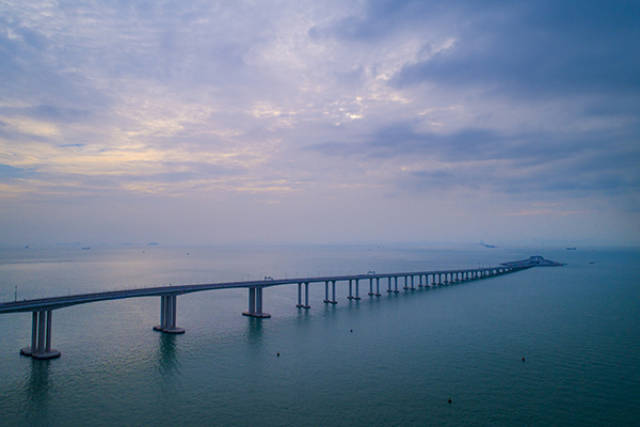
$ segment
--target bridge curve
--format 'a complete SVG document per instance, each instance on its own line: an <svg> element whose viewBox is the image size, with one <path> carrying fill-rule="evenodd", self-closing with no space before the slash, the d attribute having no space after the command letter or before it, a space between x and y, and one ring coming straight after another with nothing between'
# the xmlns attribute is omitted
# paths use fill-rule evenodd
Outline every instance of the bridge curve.
<svg viewBox="0 0 640 427"><path fill-rule="evenodd" d="M21 354L38 359L48 359L60 356L60 352L51 348L52 316L53 310L75 305L103 301L122 299L159 296L161 300L160 309L160 324L153 329L165 333L185 333L184 329L176 327L177 295L212 290L242 288L249 288L248 310L243 315L259 318L269 318L270 314L262 312L262 299L263 289L275 286L297 284L298 288L298 308L309 309L309 283L325 283L325 304L336 304L336 282L348 282L349 286L348 300L360 300L359 287L361 279L369 282L369 297L380 297L380 281L387 279L387 293L398 293L398 279L404 278L404 290L416 290L416 278L420 287L434 287L491 277L543 265L562 265L554 262L541 263L542 257L532 257L526 260L503 264L499 266L470 269L456 269L376 274L365 274L288 278L261 280L165 286L98 292L0 303L0 314L22 312L32 312L32 329L31 346L22 349ZM328 291L331 285L331 297Z"/></svg>

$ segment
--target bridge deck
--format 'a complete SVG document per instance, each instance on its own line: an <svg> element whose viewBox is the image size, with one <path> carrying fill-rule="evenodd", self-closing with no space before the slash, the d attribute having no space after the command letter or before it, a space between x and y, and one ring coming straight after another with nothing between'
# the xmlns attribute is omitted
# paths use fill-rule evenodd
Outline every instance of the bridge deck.
<svg viewBox="0 0 640 427"><path fill-rule="evenodd" d="M0 303L0 313L25 312L47 309L49 310L74 305L101 301L141 297L172 295L176 295L209 290L238 288L265 287L303 283L338 282L353 280L380 279L387 278L438 274L465 273L494 270L498 269L510 271L529 267L523 267L517 268L503 265L493 267L466 269L456 269L412 272L404 272L377 274L364 274L310 277L287 278L264 280L182 285L177 285L120 290L91 293Z"/></svg>

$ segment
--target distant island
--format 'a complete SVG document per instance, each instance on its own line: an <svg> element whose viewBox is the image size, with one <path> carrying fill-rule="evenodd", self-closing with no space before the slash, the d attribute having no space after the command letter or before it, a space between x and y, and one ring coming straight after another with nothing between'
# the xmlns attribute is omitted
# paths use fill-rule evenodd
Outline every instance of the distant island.
<svg viewBox="0 0 640 427"><path fill-rule="evenodd" d="M502 265L513 268L526 268L539 266L544 267L549 267L562 266L566 265L566 264L548 260L541 256L532 256L527 259L509 262L502 263Z"/></svg>

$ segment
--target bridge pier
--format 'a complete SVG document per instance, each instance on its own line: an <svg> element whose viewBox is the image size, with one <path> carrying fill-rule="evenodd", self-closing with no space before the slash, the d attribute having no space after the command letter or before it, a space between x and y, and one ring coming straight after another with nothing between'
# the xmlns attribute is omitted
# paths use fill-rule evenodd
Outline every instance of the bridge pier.
<svg viewBox="0 0 640 427"><path fill-rule="evenodd" d="M348 300L352 300L353 299L352 286L352 279L349 279L349 294L347 298Z"/></svg>
<svg viewBox="0 0 640 427"><path fill-rule="evenodd" d="M397 294L398 292L399 294L398 285L398 276L394 276L394 290L393 292Z"/></svg>
<svg viewBox="0 0 640 427"><path fill-rule="evenodd" d="M380 297L381 296L380 291L380 279L378 276L376 279L376 291L375 295L376 297Z"/></svg>
<svg viewBox="0 0 640 427"><path fill-rule="evenodd" d="M165 333L174 334L180 334L185 333L185 329L176 326L177 310L177 295L161 295L160 325L152 327L154 330Z"/></svg>
<svg viewBox="0 0 640 427"><path fill-rule="evenodd" d="M57 358L61 356L61 353L57 350L51 348L52 336L52 310L32 311L32 329L31 346L20 349L20 355L29 356L35 359L42 360Z"/></svg>
<svg viewBox="0 0 640 427"><path fill-rule="evenodd" d="M359 279L355 279L355 296L351 299L356 300L358 300L362 299L359 297Z"/></svg>
<svg viewBox="0 0 640 427"><path fill-rule="evenodd" d="M262 310L263 306L263 287L258 286L254 287L249 287L248 297L248 311L241 313L245 316L257 318L269 318L272 316L268 313L264 313Z"/></svg>
<svg viewBox="0 0 640 427"><path fill-rule="evenodd" d="M310 309L310 306L308 302L309 298L308 282L305 282L304 285L305 295L304 299L304 303L303 305L302 298L302 287L303 283L298 283L298 302L296 306L298 308Z"/></svg>
<svg viewBox="0 0 640 427"><path fill-rule="evenodd" d="M373 291L373 278L369 278L369 290L368 294L369 296L373 296L375 295Z"/></svg>
<svg viewBox="0 0 640 427"><path fill-rule="evenodd" d="M337 304L337 301L335 297L335 280L331 282L332 284L332 299L329 299L329 281L325 281L325 299L322 301L326 304Z"/></svg>
<svg viewBox="0 0 640 427"><path fill-rule="evenodd" d="M389 275L388 280L387 293L392 293L392 277L390 276Z"/></svg>
<svg viewBox="0 0 640 427"><path fill-rule="evenodd" d="M298 283L298 303L296 307L305 309L309 309L311 307L309 304L309 284L308 282L304 282L304 304L302 303L300 294L301 292L302 283Z"/></svg>

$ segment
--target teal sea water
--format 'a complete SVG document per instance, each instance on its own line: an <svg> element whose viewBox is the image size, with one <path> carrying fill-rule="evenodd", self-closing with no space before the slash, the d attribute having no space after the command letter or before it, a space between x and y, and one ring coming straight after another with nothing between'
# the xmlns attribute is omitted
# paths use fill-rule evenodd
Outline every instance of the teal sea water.
<svg viewBox="0 0 640 427"><path fill-rule="evenodd" d="M159 321L159 297L86 304L53 311L53 346L63 353L60 359L42 362L19 356L18 351L30 341L30 313L0 315L0 425L571 425L638 425L640 418L640 250L627 249L518 249L387 247L374 246L302 247L198 248L40 249L0 250L0 301L14 300L14 285L20 299L141 286L225 281L287 276L398 271L487 266L536 255L569 264L560 268L536 268L495 278L435 289L410 291L374 298L366 297L367 285L363 285L361 302L347 302L347 284L338 283L339 305L323 305L323 284L311 285L310 311L296 309L296 285L265 289L264 308L273 318L260 320L240 316L247 303L247 290L210 291L178 297L178 325L188 330L184 336L167 336L151 330Z"/></svg>

